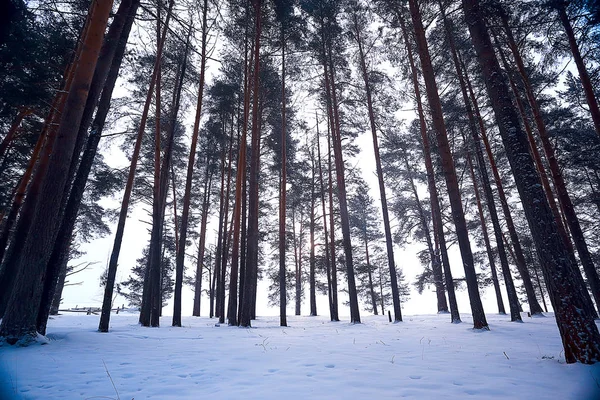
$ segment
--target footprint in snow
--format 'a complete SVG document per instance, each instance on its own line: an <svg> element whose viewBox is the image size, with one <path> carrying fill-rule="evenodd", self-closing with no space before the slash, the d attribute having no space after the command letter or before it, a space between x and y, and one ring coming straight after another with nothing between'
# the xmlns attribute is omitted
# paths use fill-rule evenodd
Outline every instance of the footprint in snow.
<svg viewBox="0 0 600 400"><path fill-rule="evenodd" d="M269 374L270 373L274 373L278 371L278 369L268 369Z"/></svg>
<svg viewBox="0 0 600 400"><path fill-rule="evenodd" d="M421 379L423 377L416 375L410 375L409 378L415 380Z"/></svg>
<svg viewBox="0 0 600 400"><path fill-rule="evenodd" d="M335 365L333 364L327 364L326 363L325 368L335 368Z"/></svg>

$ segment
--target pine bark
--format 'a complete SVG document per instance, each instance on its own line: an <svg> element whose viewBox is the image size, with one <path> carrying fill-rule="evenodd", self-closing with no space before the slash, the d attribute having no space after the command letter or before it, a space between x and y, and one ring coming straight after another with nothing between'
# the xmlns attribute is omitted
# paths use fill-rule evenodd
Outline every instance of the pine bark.
<svg viewBox="0 0 600 400"><path fill-rule="evenodd" d="M468 75L466 72L464 78L467 87L480 132L480 137L484 145L498 194L499 199L503 212L505 223L510 235L511 240L515 255L514 259L525 288L531 315L540 315L542 311L541 307L536 297L531 278L523 252L519 237L516 231L502 181L500 176L498 170L494 155L487 136L487 131ZM463 71L467 71L459 53L458 56ZM510 245L505 246L510 252Z"/></svg>
<svg viewBox="0 0 600 400"><path fill-rule="evenodd" d="M450 22L446 16L445 10L441 2L439 2L441 12L452 57L459 83L464 104L466 108L472 140L471 144L474 149L478 170L482 185L488 211L491 220L496 241L496 245L505 282L508 297L511 316L511 321L522 321L519 310L519 303L510 268L508 261L507 253L502 238L502 233L492 190L488 174L480 144L479 135L474 114L467 91L462 68L460 64ZM473 170L471 158L468 155L468 162L471 169ZM473 171L473 181L475 185L476 179ZM482 225L482 230L488 229ZM484 219L481 224L485 223Z"/></svg>
<svg viewBox="0 0 600 400"><path fill-rule="evenodd" d="M98 330L101 332L108 332L110 317L110 311L111 307L118 262L131 195L143 136L145 132L147 119L158 72L167 30L173 4L173 0L171 0L163 29L163 34L157 48L156 60L153 69L153 74L150 80L148 91L137 134L129 170L125 191L123 197L112 251L109 263L100 321Z"/></svg>
<svg viewBox="0 0 600 400"><path fill-rule="evenodd" d="M246 327L250 327L253 314L256 291L256 287L254 283L258 268L258 227L259 193L258 182L260 155L259 103L260 52L260 38L262 27L262 0L252 0L255 13L255 26L254 33L255 37L254 52L253 85L252 125L251 140L251 156L250 156L248 221L246 265L243 292L243 302L241 307L240 326Z"/></svg>
<svg viewBox="0 0 600 400"><path fill-rule="evenodd" d="M371 89L371 83L369 79L363 46L358 19L355 11L353 15L353 24L355 39L358 45L360 68L365 90L369 120L371 130L376 167L384 226L389 271L390 271L394 316L396 322L402 321L400 298L397 282L397 276L393 250L393 244L387 202L384 180L378 141L376 119L373 107L373 103ZM437 283L436 288L442 287ZM445 303L445 295L442 295L444 300ZM438 301L441 300L438 296Z"/></svg>
<svg viewBox="0 0 600 400"><path fill-rule="evenodd" d="M600 359L600 334L594 320L584 309L583 299L578 293L572 272L570 259L565 245L558 234L556 224L544 195L532 158L529 152L526 136L520 125L518 115L511 101L509 89L502 75L500 67L493 51L492 45L478 0L463 0L462 3L471 36L499 128L531 231L548 288L565 351L565 358L568 363L576 362L593 363Z"/></svg>
<svg viewBox="0 0 600 400"><path fill-rule="evenodd" d="M489 329L479 293L477 279L471 247L469 242L468 233L464 212L454 164L449 143L434 72L430 57L424 29L416 0L410 0L409 4L421 65L434 126L436 133L437 144L448 192L455 227L464 268L474 325L474 329Z"/></svg>
<svg viewBox="0 0 600 400"><path fill-rule="evenodd" d="M21 338L32 339L36 334L37 326L36 322L43 289L45 267L50 257L54 240L58 232L59 226L58 217L67 182L68 171L73 155L77 133L99 54L113 1L97 1L90 8L89 23L77 65L74 71L73 78L56 134L56 142L52 153L49 158L49 164L39 191L42 197L38 199L30 226L24 237L25 241L20 249L12 254L8 262L16 265L17 277L0 326L0 336L5 337L7 342L13 344Z"/></svg>
<svg viewBox="0 0 600 400"><path fill-rule="evenodd" d="M97 107L96 120L102 118L103 125L109 108L113 90L120 68L129 35L139 4L139 0L125 0L121 3L104 41L91 85L77 136L78 142L84 140L92 122L92 117ZM86 185L93 163L101 136L101 131L96 124L87 139L86 147L74 177L65 206L60 227L46 271L46 276L39 314L37 320L38 332L45 334L47 321L59 278L61 269L67 264L69 255L73 232ZM77 142L70 170L75 169L80 151ZM69 171L69 180L72 175Z"/></svg>
<svg viewBox="0 0 600 400"><path fill-rule="evenodd" d="M191 200L191 195L193 174L202 108L206 63L207 38L208 30L207 23L208 1L204 0L202 10L202 30L201 49L200 70L199 85L195 117L187 169L185 188L178 245L176 256L176 277L174 295L174 308L172 325L181 327L181 295L183 283L183 277L185 253L188 227L189 221L189 211Z"/></svg>
<svg viewBox="0 0 600 400"><path fill-rule="evenodd" d="M539 105L535 97L532 86L527 75L522 58L513 36L505 12L500 13L511 50L518 70L525 87L527 98L531 107L539 136L549 165L552 178L559 202L562 210L564 214L582 265L587 277L590 288L598 309L600 309L600 280L594 264L581 227L568 191L559 165L544 122Z"/></svg>
<svg viewBox="0 0 600 400"><path fill-rule="evenodd" d="M405 20L400 11L396 10L407 52L410 68L411 78L415 95L419 120L419 125L425 163L431 207L434 235L439 243L439 251L444 272L443 271L450 309L452 323L460 323L461 321L456 298L454 284L448 256L441 211L439 204L439 198L435 180L435 172L433 164L432 155L423 106L421 99L421 95L416 67L414 59L413 50Z"/></svg>
<svg viewBox="0 0 600 400"><path fill-rule="evenodd" d="M566 11L566 8L569 2L562 0L556 0L551 2L553 7L556 9L560 21L563 26L568 39L570 49L574 59L584 91L585 96L597 135L600 135L600 110L591 80L584 61L578 46L573 29Z"/></svg>
<svg viewBox="0 0 600 400"><path fill-rule="evenodd" d="M319 124L318 116L316 116L317 142L317 148L320 189L320 195L322 212L323 224L324 240L325 264L328 289L328 302L331 321L334 321L333 295L332 284L332 276L331 272L332 266L330 254L329 237L327 223L327 212L325 202L325 190L324 177L322 168L321 147L320 143Z"/></svg>
<svg viewBox="0 0 600 400"><path fill-rule="evenodd" d="M350 307L350 323L361 323L355 279L350 231L349 218L345 180L344 163L341 142L341 135L339 111L336 89L336 80L331 46L330 42L326 49L327 61L329 65L329 82L331 98L331 107L333 111L333 121L331 134L334 153L338 201L340 209L340 219L342 230L343 243L348 283L348 291ZM392 275L391 279L392 285L396 277Z"/></svg>

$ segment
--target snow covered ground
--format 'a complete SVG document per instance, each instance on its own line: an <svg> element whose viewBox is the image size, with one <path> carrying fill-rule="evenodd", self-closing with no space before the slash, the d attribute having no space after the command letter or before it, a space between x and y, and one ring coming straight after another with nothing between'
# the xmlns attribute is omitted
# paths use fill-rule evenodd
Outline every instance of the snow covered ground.
<svg viewBox="0 0 600 400"><path fill-rule="evenodd" d="M259 318L251 329L215 325L216 321L205 318L184 318L184 328L170 328L171 317L163 317L160 328L143 328L137 325L137 314L122 313L112 316L112 329L110 334L96 333L98 315L62 315L50 321L48 331L49 344L18 348L7 346L0 347L0 399L238 399L494 399L600 399L600 366L565 365L558 331L553 317L526 319L524 324L510 323L506 316L488 315L491 332L473 332L469 315L463 314L463 324L450 324L448 315L428 315L406 316L403 323L390 324L385 317L367 316L359 326L345 322L332 323L325 317L288 317L289 327L280 328L276 317Z"/></svg>

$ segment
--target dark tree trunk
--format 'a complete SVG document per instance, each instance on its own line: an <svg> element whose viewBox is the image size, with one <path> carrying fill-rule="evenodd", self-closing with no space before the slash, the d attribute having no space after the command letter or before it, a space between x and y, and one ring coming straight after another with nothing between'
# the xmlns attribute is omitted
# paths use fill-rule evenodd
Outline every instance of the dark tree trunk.
<svg viewBox="0 0 600 400"><path fill-rule="evenodd" d="M319 125L318 117L316 115L317 141L318 161L320 188L320 196L322 209L324 238L325 242L325 265L327 278L328 292L328 301L331 321L334 321L333 297L332 292L332 280L331 273L332 265L330 255L329 238L327 224L327 213L325 203L325 190L324 177L322 169L321 150L320 142Z"/></svg>
<svg viewBox="0 0 600 400"><path fill-rule="evenodd" d="M171 0L163 29L163 34L157 49L157 55L150 82L144 107L140 121L126 185L123 197L112 251L109 263L103 301L101 316L98 330L101 332L108 332L113 293L116 276L118 262L131 195L142 141L146 127L146 123L153 94L165 40L167 30L173 4L173 0Z"/></svg>
<svg viewBox="0 0 600 400"><path fill-rule="evenodd" d="M202 208L198 256L197 260L196 277L194 292L193 316L200 316L200 307L202 292L202 282L204 263L206 244L206 234L207 224L212 182L212 170L209 174L209 161L210 155L207 155L205 181ZM209 278L209 290L211 286L211 282Z"/></svg>
<svg viewBox="0 0 600 400"><path fill-rule="evenodd" d="M444 271L443 273L449 302L452 323L460 323L461 321L456 298L454 284L451 271L443 227L442 215L439 204L439 199L435 179L435 172L431 155L432 154L426 125L424 109L422 104L418 78L413 53L412 46L404 18L399 10L395 10L399 20L408 55L412 82L415 93L423 151L425 162L431 206L434 236L439 243L439 250Z"/></svg>
<svg viewBox="0 0 600 400"><path fill-rule="evenodd" d="M431 235L428 221L425 210L423 209L416 185L413 178L413 171L408 162L408 158L404 155L404 160L406 169L408 172L408 178L411 188L412 193L415 198L421 224L426 240L431 261L435 287L436 287L437 305L438 313L443 313L448 312L448 307L446 302L440 258L436 252L431 239Z"/></svg>
<svg viewBox="0 0 600 400"><path fill-rule="evenodd" d="M535 293L518 235L516 231L502 182L489 141L487 137L487 132L468 74L465 73L464 79L468 90L478 124L482 139L490 165L496 186L506 225L510 235L515 255L515 263L517 267L525 288L530 309L531 315L541 314L542 310ZM463 71L467 71L458 53L460 63ZM510 252L510 246L506 245L507 248Z"/></svg>
<svg viewBox="0 0 600 400"><path fill-rule="evenodd" d="M393 244L386 197L385 187L378 142L375 114L373 108L371 89L371 85L368 74L362 40L360 34L360 26L355 12L353 18L355 39L358 43L360 67L364 83L370 127L372 135L373 145L379 188L384 226L388 264L391 280L392 295L395 319L396 322L402 321L400 298L397 282L397 276L393 251ZM445 304L445 296L443 295L443 301ZM438 283L435 287L441 287Z"/></svg>
<svg viewBox="0 0 600 400"><path fill-rule="evenodd" d="M505 315L506 313L501 293L495 262L495 257L492 250L487 229L487 224L485 218L480 196L477 180L472 163L470 154L467 155L467 160L473 184L473 189L475 194L479 218L483 237L490 268L499 314Z"/></svg>
<svg viewBox="0 0 600 400"><path fill-rule="evenodd" d="M227 264L229 257L229 247L231 240L230 240L232 229L227 229L228 221L230 198L231 177L233 153L233 120L231 126L229 149L228 154L228 165L227 170L228 170L226 190L225 198L224 211L223 239L222 246L221 267L220 271L221 275L220 284L217 293L220 299L219 318L219 323L224 323L226 318L225 309L226 278Z"/></svg>
<svg viewBox="0 0 600 400"><path fill-rule="evenodd" d="M593 363L600 358L600 335L593 319L584 309L584 302L577 290L567 249L557 232L557 227L542 189L539 177L528 149L527 138L520 125L518 115L511 101L509 89L505 82L498 62L493 52L492 43L477 0L462 0L463 7L473 43L481 66L484 79L512 170L537 250L548 287L558 326L565 350L565 358L568 363L576 362Z"/></svg>
<svg viewBox="0 0 600 400"><path fill-rule="evenodd" d="M310 249L309 258L309 291L310 313L311 316L317 316L316 291L316 273L315 269L316 265L315 254L315 189L314 191L315 183L315 175L314 154L311 152L310 156L311 160L311 193L310 210L309 223L310 239L309 245Z"/></svg>
<svg viewBox="0 0 600 400"><path fill-rule="evenodd" d="M21 124L25 118L33 113L33 110L24 107L20 109L11 126L0 144L0 160L4 160L4 157Z"/></svg>
<svg viewBox="0 0 600 400"><path fill-rule="evenodd" d="M31 339L36 333L38 312L43 290L45 268L50 257L59 226L58 218L68 179L68 172L75 146L76 138L99 54L113 1L95 2L90 8L89 23L73 78L56 133L56 142L52 153L49 157L49 166L43 177L38 198L34 200L36 204L32 219L19 250L9 255L7 262L16 266L17 276L0 328L0 336L4 336L8 343L14 343L21 338Z"/></svg>
<svg viewBox="0 0 600 400"><path fill-rule="evenodd" d="M328 100L328 133L327 137L328 145L328 185L329 207L330 227L331 265L332 301L334 313L334 317L333 321L339 321L338 299L337 286L337 256L335 244L335 225L334 216L333 193L333 169L331 153L332 153L331 138L331 133L334 129L333 114L331 108L331 101ZM329 90L327 69L325 66L325 75L327 98L330 99Z"/></svg>
<svg viewBox="0 0 600 400"><path fill-rule="evenodd" d="M333 123L331 132L334 154L338 200L340 209L340 219L342 230L343 243L348 283L348 291L350 307L350 323L360 323L360 313L356 288L350 232L349 217L347 202L345 179L344 164L341 141L341 135L339 111L336 89L335 75L332 50L329 43L327 50L327 55L329 67L329 82L331 107L333 111ZM392 284L395 280L395 276L391 276Z"/></svg>
<svg viewBox="0 0 600 400"><path fill-rule="evenodd" d="M162 240L164 228L164 219L169 183L169 172L172 160L175 132L175 127L179 110L182 91L187 63L187 59L190 43L189 43L191 31L188 34L184 55L177 72L176 81L176 85L174 90L167 122L166 142L160 168L160 180L158 184L158 206L155 211L159 213L157 218L153 212L153 224L151 242L149 256L149 267L147 273L149 277L148 290L149 288L150 320L150 326L154 327L158 327L160 323L159 319L162 314L163 303L162 302L162 273L163 257L161 255L161 249L163 249ZM146 326L145 321L141 321L142 325Z"/></svg>
<svg viewBox="0 0 600 400"><path fill-rule="evenodd" d="M204 0L202 11L202 28L201 51L200 69L199 86L193 132L188 163L186 179L180 230L176 258L176 277L174 295L174 308L172 325L181 327L181 295L183 283L183 277L185 253L188 226L189 222L189 211L191 199L191 193L194 167L202 106L206 64L207 37L208 31L207 21L208 5L208 1ZM201 270L202 263L199 260L199 266ZM200 282L202 275L200 270Z"/></svg>
<svg viewBox="0 0 600 400"><path fill-rule="evenodd" d="M550 169L552 178L557 194L561 208L564 214L576 248L584 270L586 274L590 288L598 309L600 309L600 280L590 253L582 230L562 174L561 169L555 156L554 149L549 138L539 105L535 97L532 86L527 75L521 55L514 39L505 12L500 13L511 50L518 70L525 86L525 91L534 116L535 123L539 134Z"/></svg>
<svg viewBox="0 0 600 400"><path fill-rule="evenodd" d="M129 35L139 4L138 0L122 1L106 36L99 58L91 85L78 133L78 141L83 141L91 124L94 111L98 105L96 120L102 119L102 128L95 123L88 139L87 144L72 184L60 227L49 262L46 268L46 275L40 309L37 321L38 332L45 334L48 317L59 277L61 268L67 264L73 231L86 184L92 167L106 116L109 108L113 90L117 78ZM76 147L70 169L75 169L80 151L76 142ZM100 91L106 92L106 96L102 96L99 101Z"/></svg>
<svg viewBox="0 0 600 400"><path fill-rule="evenodd" d="M418 48L421 61L421 65L434 126L436 134L438 149L445 178L455 227L464 268L474 325L474 329L489 329L479 294L477 278L464 213L453 159L448 139L440 100L425 35L425 32L416 0L410 0L409 4Z"/></svg>
<svg viewBox="0 0 600 400"><path fill-rule="evenodd" d="M260 53L260 39L262 24L262 17L261 12L262 4L262 0L252 0L255 13L255 33L253 83L253 92L252 123L250 168L249 179L249 193L248 230L246 264L243 292L243 301L241 309L240 326L246 327L250 327L253 314L256 289L254 282L257 275L258 267L258 224L259 196L258 180L260 156L259 102Z"/></svg>
<svg viewBox="0 0 600 400"><path fill-rule="evenodd" d="M461 90L468 117L474 151L488 210L494 231L498 253L507 291L511 316L511 321L522 321L519 310L520 307L510 268L506 251L502 237L502 233L492 190L487 170L480 145L479 135L474 114L467 91L462 69L459 60L450 23L446 17L444 6L440 0L439 4L446 31L447 37ZM476 180L470 156L468 156L468 162L472 172L474 185L476 184ZM482 220L482 230L486 231L485 222L482 211L480 213Z"/></svg>
<svg viewBox="0 0 600 400"><path fill-rule="evenodd" d="M567 14L566 9L569 2L562 0L557 0L549 3L556 9L560 21L563 26L568 39L570 49L574 59L584 91L585 96L594 125L597 134L600 135L600 109L594 92L594 88L591 82L590 77L576 40L575 35Z"/></svg>
<svg viewBox="0 0 600 400"><path fill-rule="evenodd" d="M281 31L282 55L282 104L281 111L282 119L281 142L281 159L280 188L279 217L279 279L280 301L280 326L287 326L286 309L287 298L286 287L286 220L286 199L287 163L286 146L287 148L286 133L286 100L285 77L285 52L286 46L284 29L282 25Z"/></svg>
<svg viewBox="0 0 600 400"><path fill-rule="evenodd" d="M65 262L61 268L59 274L58 280L52 301L50 311L50 315L58 315L60 305L62 301L62 293L64 289L67 272L67 263Z"/></svg>

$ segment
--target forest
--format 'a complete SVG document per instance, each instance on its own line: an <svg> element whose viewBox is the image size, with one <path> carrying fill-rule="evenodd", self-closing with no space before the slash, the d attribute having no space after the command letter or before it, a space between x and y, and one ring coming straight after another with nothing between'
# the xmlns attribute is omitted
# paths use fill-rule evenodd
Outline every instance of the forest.
<svg viewBox="0 0 600 400"><path fill-rule="evenodd" d="M86 267L73 262L83 255L83 245L104 236L115 240L101 280L103 299L97 331L109 332L118 294L139 310L139 325L158 328L165 304L172 304L172 327L182 327L182 291L193 290L193 316L200 317L201 301L209 301L209 317L229 326L251 327L256 315L258 283L267 282L269 304L279 308L279 325L285 328L290 309L298 316L306 298L310 316L318 315L317 296L326 296L328 308L318 312L337 322L347 307L352 324L361 324L361 314L389 314L390 322L403 322L402 304L412 292L399 262L404 247L416 245L420 272L413 284L420 296L435 296L437 308L429 312L447 314L447 323L461 323L460 311L472 315L474 331L489 331L486 313L500 313L515 323L522 322L522 311L555 318L567 363L593 364L600 361L600 335L596 322L600 308L600 17L598 0L141 0L7 0L0 11L0 344L26 346L46 334L49 317L58 313L67 279ZM148 242L125 280L118 280L119 260L135 207L143 210ZM484 311L480 291L493 286L498 308ZM470 309L458 310L458 291L467 291ZM373 159L374 171L365 172L356 157ZM365 133L370 140L367 150L356 142ZM128 159L126 168L114 167L117 157Z"/></svg>

